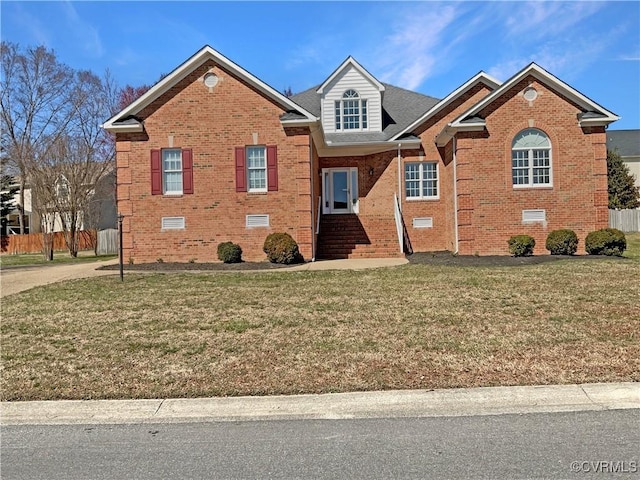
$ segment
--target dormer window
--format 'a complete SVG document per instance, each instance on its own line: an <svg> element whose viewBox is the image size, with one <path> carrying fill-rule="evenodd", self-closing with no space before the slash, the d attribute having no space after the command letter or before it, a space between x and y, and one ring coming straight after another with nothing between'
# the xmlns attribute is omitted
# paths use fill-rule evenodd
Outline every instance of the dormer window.
<svg viewBox="0 0 640 480"><path fill-rule="evenodd" d="M336 130L362 130L368 128L367 115L367 100L360 97L357 91L350 89L344 92L341 100L335 101L335 114Z"/></svg>

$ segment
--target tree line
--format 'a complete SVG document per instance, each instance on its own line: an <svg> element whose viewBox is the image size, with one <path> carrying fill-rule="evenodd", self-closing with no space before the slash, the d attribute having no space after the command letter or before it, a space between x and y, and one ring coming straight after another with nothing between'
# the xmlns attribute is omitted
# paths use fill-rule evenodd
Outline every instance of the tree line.
<svg viewBox="0 0 640 480"><path fill-rule="evenodd" d="M100 208L95 195L97 186L109 173L115 179L115 141L113 135L101 128L102 123L144 93L149 86L120 88L108 70L101 76L87 70L75 70L59 60L54 51L42 46L21 48L18 44L2 41L1 46L1 87L0 104L1 128L0 159L2 187L2 217L5 222L7 212L17 207L21 235L26 231L24 211L26 190L30 190L34 210L44 236L44 255L51 259L54 222L59 222L65 235L65 242L71 256L76 257L78 252L79 230L90 221L97 222ZM15 191L20 196L16 205L11 205Z"/></svg>

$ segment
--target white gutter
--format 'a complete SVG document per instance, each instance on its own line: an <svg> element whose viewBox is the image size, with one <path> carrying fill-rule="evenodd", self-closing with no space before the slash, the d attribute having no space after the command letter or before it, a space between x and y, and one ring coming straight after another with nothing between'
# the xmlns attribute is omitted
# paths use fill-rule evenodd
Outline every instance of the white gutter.
<svg viewBox="0 0 640 480"><path fill-rule="evenodd" d="M457 141L456 137L453 137L453 169L454 211L454 219L455 227L454 231L455 239L455 250L454 254L457 254L459 250L459 235L458 212L457 180Z"/></svg>

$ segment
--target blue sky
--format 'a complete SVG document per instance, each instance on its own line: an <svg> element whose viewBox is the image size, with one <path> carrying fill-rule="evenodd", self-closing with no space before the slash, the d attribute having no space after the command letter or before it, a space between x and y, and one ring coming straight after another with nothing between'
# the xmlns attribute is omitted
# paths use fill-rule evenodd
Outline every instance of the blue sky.
<svg viewBox="0 0 640 480"><path fill-rule="evenodd" d="M89 69L101 74L107 67L121 85L154 83L162 73L168 73L207 43L279 91L290 86L295 93L321 83L350 54L380 80L442 98L482 69L503 82L533 60L607 109L623 117L611 129L640 128L640 2L226 2L20 2L3 0L0 4L2 40L28 45L44 45L55 50L60 60L77 69Z"/></svg>

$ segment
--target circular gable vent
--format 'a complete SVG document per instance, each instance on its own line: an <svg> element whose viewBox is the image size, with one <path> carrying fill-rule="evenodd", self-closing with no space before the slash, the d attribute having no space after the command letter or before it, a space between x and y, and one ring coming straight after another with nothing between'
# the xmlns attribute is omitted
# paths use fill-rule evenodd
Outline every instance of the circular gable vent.
<svg viewBox="0 0 640 480"><path fill-rule="evenodd" d="M207 87L211 88L215 87L218 83L219 79L215 74L211 73L207 73L204 77L204 85Z"/></svg>
<svg viewBox="0 0 640 480"><path fill-rule="evenodd" d="M526 89L525 90L523 96L525 100L529 101L533 101L537 98L538 94L538 93L535 89L535 88L530 87Z"/></svg>

